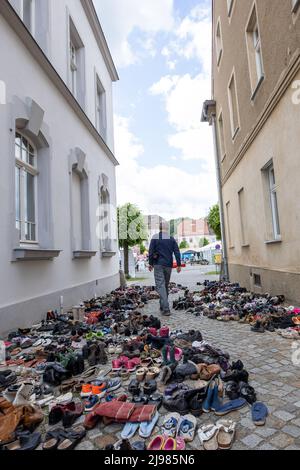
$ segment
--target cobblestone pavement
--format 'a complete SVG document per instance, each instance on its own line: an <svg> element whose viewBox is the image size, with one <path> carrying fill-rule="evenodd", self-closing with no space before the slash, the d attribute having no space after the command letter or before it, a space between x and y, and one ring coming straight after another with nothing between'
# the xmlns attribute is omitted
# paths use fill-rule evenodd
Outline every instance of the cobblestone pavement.
<svg viewBox="0 0 300 470"><path fill-rule="evenodd" d="M232 360L241 359L250 375L250 384L255 387L259 401L263 401L268 406L270 414L264 427L256 427L252 422L249 406L226 416L238 422L236 439L232 450L274 450L278 449L295 450L300 450L300 366L293 365L292 354L297 352L293 347L293 342L283 338L274 333L255 334L250 331L249 326L235 322L224 323L205 318L195 317L191 314L173 311L171 317L164 319L163 323L167 325L172 329L199 329L202 333L205 340L229 353ZM115 440L119 439L123 425L115 424L105 426L101 423L98 427L88 433L85 440L76 448L80 450L100 449L105 435ZM198 425L205 423L214 422L218 419L213 413L204 414L198 418ZM142 312L154 314L158 316L158 301L151 301ZM186 448L192 450L202 450L197 434L195 440ZM159 431L159 426L163 421L163 415L167 413L162 407L160 411L161 416L158 425L152 435ZM139 440L138 432L132 441ZM181 281L174 279L175 282L184 282L184 275ZM300 360L300 350L297 358ZM124 382L125 387L130 382ZM79 422L83 421L83 416ZM298 347L300 349L300 341Z"/></svg>

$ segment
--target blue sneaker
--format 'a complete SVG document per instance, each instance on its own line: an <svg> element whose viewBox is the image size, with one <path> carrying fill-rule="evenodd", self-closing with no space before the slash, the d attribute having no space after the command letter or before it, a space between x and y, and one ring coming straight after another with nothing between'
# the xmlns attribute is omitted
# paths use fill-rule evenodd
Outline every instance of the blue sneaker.
<svg viewBox="0 0 300 470"><path fill-rule="evenodd" d="M237 398L239 399L232 400L222 405L215 413L218 416L222 416L234 411L238 410L242 408L248 404L248 403L245 399L241 398Z"/></svg>
<svg viewBox="0 0 300 470"><path fill-rule="evenodd" d="M209 386L207 391L207 395L203 403L202 404L202 411L206 413L209 413L211 409L212 400L213 400L215 386L215 382L213 381L212 381Z"/></svg>
<svg viewBox="0 0 300 470"><path fill-rule="evenodd" d="M88 412L92 411L100 402L100 400L98 396L96 395L91 395L87 400L86 399L84 403L85 409L85 411Z"/></svg>
<svg viewBox="0 0 300 470"><path fill-rule="evenodd" d="M211 405L211 410L215 412L216 411L221 408L222 404L219 399L218 392L218 385L216 382L213 391L213 393Z"/></svg>

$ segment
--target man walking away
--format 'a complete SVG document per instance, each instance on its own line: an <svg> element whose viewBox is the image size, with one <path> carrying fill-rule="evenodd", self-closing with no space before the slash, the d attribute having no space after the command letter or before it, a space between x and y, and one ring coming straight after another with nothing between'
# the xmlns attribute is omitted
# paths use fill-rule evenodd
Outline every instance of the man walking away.
<svg viewBox="0 0 300 470"><path fill-rule="evenodd" d="M169 287L173 264L173 255L174 253L177 263L177 272L181 273L181 256L178 245L175 239L169 235L167 224L160 224L160 232L153 237L150 244L149 253L149 270L152 271L154 267L154 275L157 292L160 294L160 309L163 315L170 316L170 308L168 299Z"/></svg>

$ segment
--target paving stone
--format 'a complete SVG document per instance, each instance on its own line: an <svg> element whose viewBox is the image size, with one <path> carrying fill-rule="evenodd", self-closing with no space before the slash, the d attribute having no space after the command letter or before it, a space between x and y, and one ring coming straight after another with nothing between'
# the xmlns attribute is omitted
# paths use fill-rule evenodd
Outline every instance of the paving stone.
<svg viewBox="0 0 300 470"><path fill-rule="evenodd" d="M282 431L294 437L299 437L300 435L300 428L297 426L291 424L284 426L282 429Z"/></svg>
<svg viewBox="0 0 300 470"><path fill-rule="evenodd" d="M279 410L273 413L273 415L277 417L281 420L285 421L289 421L294 418L296 417L296 416L290 413L283 410Z"/></svg>
<svg viewBox="0 0 300 470"><path fill-rule="evenodd" d="M295 445L291 445L287 447L286 446L285 450L293 450L291 451L295 450L298 451L300 450L300 446Z"/></svg>
<svg viewBox="0 0 300 470"><path fill-rule="evenodd" d="M277 433L277 435L273 437L269 440L270 444L275 446L275 447L279 449L283 449L286 448L286 447L294 444L294 438L289 435L288 435L281 432L279 433Z"/></svg>
<svg viewBox="0 0 300 470"><path fill-rule="evenodd" d="M248 447L252 449L256 448L263 439L259 436L255 434L251 434L245 437L246 438L241 439L242 443L243 443Z"/></svg>
<svg viewBox="0 0 300 470"><path fill-rule="evenodd" d="M77 445L77 446L75 450L81 451L79 450L90 451L95 449L95 448L94 444L90 441L86 440Z"/></svg>
<svg viewBox="0 0 300 470"><path fill-rule="evenodd" d="M267 438L274 435L277 431L276 429L267 427L257 427L256 432L256 433L265 438Z"/></svg>
<svg viewBox="0 0 300 470"><path fill-rule="evenodd" d="M276 447L273 446L267 443L265 443L258 447L258 450L267 451L272 451L277 450Z"/></svg>

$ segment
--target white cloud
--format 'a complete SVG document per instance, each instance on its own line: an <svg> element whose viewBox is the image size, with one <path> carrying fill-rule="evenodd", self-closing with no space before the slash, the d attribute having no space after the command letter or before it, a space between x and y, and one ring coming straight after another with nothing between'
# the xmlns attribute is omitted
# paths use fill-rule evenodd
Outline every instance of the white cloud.
<svg viewBox="0 0 300 470"><path fill-rule="evenodd" d="M167 66L171 59L171 58L178 57L189 59L198 59L204 74L209 75L211 70L211 37L212 33L211 22L211 9L208 7L204 7L201 5L197 5L179 24L175 29L173 36L168 45L164 47L161 53L163 56L167 57Z"/></svg>
<svg viewBox="0 0 300 470"><path fill-rule="evenodd" d="M123 204L130 201L136 204L146 213L157 213L168 219L184 216L199 217L206 215L210 206L217 199L214 172L207 172L200 174L191 174L172 165L158 165L151 168L146 168L139 164L139 158L143 153L143 146L130 130L130 120L116 115L115 125L116 156L122 165L117 170L118 204Z"/></svg>
<svg viewBox="0 0 300 470"><path fill-rule="evenodd" d="M174 26L173 7L174 0L155 0L147 1L143 0L141 5L141 0L94 0L95 6L112 52L113 57L118 67L124 67L134 63L138 60L139 52L134 50L130 42L130 34L137 28L141 31L148 33L152 42L155 34L161 31L170 31ZM153 54L154 49L152 43L151 54Z"/></svg>

